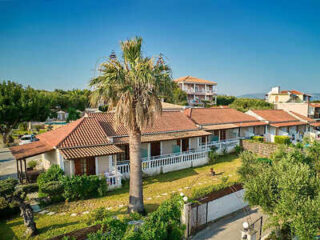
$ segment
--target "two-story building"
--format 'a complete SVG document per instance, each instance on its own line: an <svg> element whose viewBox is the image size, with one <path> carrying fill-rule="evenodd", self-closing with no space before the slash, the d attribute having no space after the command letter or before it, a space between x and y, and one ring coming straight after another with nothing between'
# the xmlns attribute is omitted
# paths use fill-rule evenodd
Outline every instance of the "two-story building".
<svg viewBox="0 0 320 240"><path fill-rule="evenodd" d="M208 101L212 103L216 103L216 89L217 83L215 82L202 79L190 76L183 76L185 77L181 77L174 80L182 90L186 92L188 96L187 98L189 105L193 106L196 105L200 105L202 104L202 100L204 100Z"/></svg>
<svg viewBox="0 0 320 240"><path fill-rule="evenodd" d="M267 102L275 104L280 103L298 103L309 102L311 97L310 95L296 90L280 90L280 88L278 85L277 87L273 87L269 93L267 94L266 95L266 100Z"/></svg>

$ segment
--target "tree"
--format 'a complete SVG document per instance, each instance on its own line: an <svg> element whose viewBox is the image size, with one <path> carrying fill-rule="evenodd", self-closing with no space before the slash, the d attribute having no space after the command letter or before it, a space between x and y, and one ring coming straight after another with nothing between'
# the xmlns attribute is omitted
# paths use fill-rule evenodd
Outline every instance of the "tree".
<svg viewBox="0 0 320 240"><path fill-rule="evenodd" d="M22 218L23 216L24 224L27 227L26 232L26 236L33 236L37 234L36 222L35 224L34 219L33 211L29 203L25 202L26 197L28 192L29 193L35 191L36 191L33 186L29 186L23 187L18 186L18 181L15 179L10 178L5 180L0 180L0 198L3 198L6 203L6 204L14 206L19 206L21 213Z"/></svg>
<svg viewBox="0 0 320 240"><path fill-rule="evenodd" d="M4 144L8 143L8 138L13 128L17 126L20 122L36 120L43 121L47 118L49 114L49 110L48 99L45 95L31 88L32 87L23 88L22 85L9 81L8 82L4 81L5 82L0 83L0 132L3 138Z"/></svg>
<svg viewBox="0 0 320 240"><path fill-rule="evenodd" d="M245 112L251 109L252 110L260 110L269 109L273 109L273 104L265 102L264 100L258 99L236 98L229 106L240 111Z"/></svg>
<svg viewBox="0 0 320 240"><path fill-rule="evenodd" d="M180 88L177 84L176 82L172 81L170 85L171 85L169 91L166 91L165 94L167 95L163 96L163 97L166 102L181 105L188 105L187 98L187 93Z"/></svg>
<svg viewBox="0 0 320 240"><path fill-rule="evenodd" d="M217 98L217 105L220 106L220 105L225 106L230 104L234 102L236 98L237 97L232 96L222 95L218 95Z"/></svg>
<svg viewBox="0 0 320 240"><path fill-rule="evenodd" d="M90 81L90 86L94 89L91 96L92 104L102 101L106 102L110 109L115 109L114 118L115 128L122 124L128 129L130 152L130 183L129 204L128 208L129 212L135 212L144 213L143 196L141 158L140 152L141 144L141 130L148 125L152 125L155 117L160 114L162 110L161 103L159 96L165 95L166 91L170 90L171 78L170 68L165 63L161 55L155 59L143 56L141 48L142 46L142 38L137 37L120 43L122 51L122 62L115 55L111 55L109 59L101 65L100 71L100 75Z"/></svg>
<svg viewBox="0 0 320 240"><path fill-rule="evenodd" d="M80 117L80 113L74 108L70 107L69 109L68 107L68 113L67 122L73 121L79 119Z"/></svg>
<svg viewBox="0 0 320 240"><path fill-rule="evenodd" d="M276 228L281 239L288 239L295 235L303 240L312 239L315 237L320 228L320 183L318 179L318 175L314 164L317 160L312 158L312 156L308 154L308 150L295 149L285 154L283 153L278 153L271 163L261 161L250 153L246 152L242 153L241 158L243 163L239 171L241 178L244 183L245 193L245 198L252 206L259 206L270 216L270 225Z"/></svg>

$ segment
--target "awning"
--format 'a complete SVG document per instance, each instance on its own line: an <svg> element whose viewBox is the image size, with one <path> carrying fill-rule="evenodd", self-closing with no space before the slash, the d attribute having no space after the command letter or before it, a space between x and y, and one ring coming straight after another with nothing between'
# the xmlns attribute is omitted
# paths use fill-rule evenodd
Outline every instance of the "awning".
<svg viewBox="0 0 320 240"><path fill-rule="evenodd" d="M314 123L309 124L314 127L320 127L320 122L316 122Z"/></svg>
<svg viewBox="0 0 320 240"><path fill-rule="evenodd" d="M177 139L195 137L199 137L211 135L211 134L212 133L201 130L196 130L198 131L189 131L177 132L167 133L157 134L143 135L141 138L141 142L153 142L158 141L173 140ZM117 144L124 144L129 142L129 137L125 136L127 137L122 137L114 138L114 143Z"/></svg>
<svg viewBox="0 0 320 240"><path fill-rule="evenodd" d="M92 157L109 155L114 154L121 153L124 151L118 147L114 145L102 145L104 146L100 146L80 147L63 149L59 149L59 150L65 159L75 159L88 157Z"/></svg>
<svg viewBox="0 0 320 240"><path fill-rule="evenodd" d="M53 147L40 140L41 141L38 141L27 144L11 147L9 148L16 159L17 160L35 156L49 151L53 150Z"/></svg>
<svg viewBox="0 0 320 240"><path fill-rule="evenodd" d="M285 127L294 126L303 125L307 125L307 123L298 121L294 121L296 122L289 122L275 123L271 123L270 126L277 127Z"/></svg>
<svg viewBox="0 0 320 240"><path fill-rule="evenodd" d="M239 126L237 127L244 127L259 126L264 126L268 124L265 122L257 121L259 122L248 122L235 124Z"/></svg>
<svg viewBox="0 0 320 240"><path fill-rule="evenodd" d="M206 130L215 130L230 129L236 128L240 127L236 124L219 124L215 125L203 126L203 129Z"/></svg>

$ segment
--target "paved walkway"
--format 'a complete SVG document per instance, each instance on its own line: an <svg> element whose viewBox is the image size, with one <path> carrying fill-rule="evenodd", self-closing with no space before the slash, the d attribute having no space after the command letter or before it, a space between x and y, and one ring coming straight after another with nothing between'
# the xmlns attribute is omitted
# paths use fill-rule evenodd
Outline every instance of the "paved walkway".
<svg viewBox="0 0 320 240"><path fill-rule="evenodd" d="M233 215L229 216L211 224L201 231L196 234L192 239L195 240L240 240L241 238L242 223L246 221L250 222L254 221L263 215L257 208L251 210L247 213L240 211ZM263 237L268 232L263 232ZM264 215L263 222L266 218Z"/></svg>
<svg viewBox="0 0 320 240"><path fill-rule="evenodd" d="M0 180L3 179L10 177L17 178L16 162L9 148L0 148ZM39 155L27 159L27 163L32 160L37 160L41 159L41 155Z"/></svg>

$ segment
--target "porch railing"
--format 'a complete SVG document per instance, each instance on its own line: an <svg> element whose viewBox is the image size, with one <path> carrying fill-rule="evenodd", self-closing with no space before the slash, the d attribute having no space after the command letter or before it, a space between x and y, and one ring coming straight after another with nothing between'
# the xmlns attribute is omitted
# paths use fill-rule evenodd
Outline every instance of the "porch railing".
<svg viewBox="0 0 320 240"><path fill-rule="evenodd" d="M117 174L108 176L106 176L106 180L108 185L108 189L120 188L121 186L121 177L122 175L118 173Z"/></svg>
<svg viewBox="0 0 320 240"><path fill-rule="evenodd" d="M241 142L239 140L244 138L233 138L235 139L230 139L222 141L215 142L211 142L207 144L201 145L196 149L190 150L185 152L181 152L155 156L148 158L142 158L142 169L147 172L149 168L150 169L158 168L166 166L175 165L185 162L195 161L201 159L206 158L208 153L214 145L217 149L217 151L225 149L229 151ZM129 161L122 161L117 164L118 170L123 175L129 174L130 170L130 166Z"/></svg>

